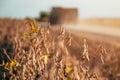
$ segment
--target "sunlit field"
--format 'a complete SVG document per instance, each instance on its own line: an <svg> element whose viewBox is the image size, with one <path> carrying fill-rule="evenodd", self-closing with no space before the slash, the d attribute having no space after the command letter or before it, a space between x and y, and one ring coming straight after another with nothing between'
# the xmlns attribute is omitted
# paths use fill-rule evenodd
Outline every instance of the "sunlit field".
<svg viewBox="0 0 120 80"><path fill-rule="evenodd" d="M91 19L85 19L80 21L83 23L85 23L95 25L99 25L106 26L109 27L107 26L112 27L117 27L115 28L120 27L120 22L119 24L120 20L119 18L89 18Z"/></svg>
<svg viewBox="0 0 120 80"><path fill-rule="evenodd" d="M65 30L63 26L62 25L58 25L53 27L49 23L47 26L43 26L45 25L39 23L33 19L26 20L20 19L13 19L8 18L4 19L0 19L0 79L3 80L120 80L120 51L119 38L114 39L114 37L89 33L79 32L81 31L75 31Z"/></svg>

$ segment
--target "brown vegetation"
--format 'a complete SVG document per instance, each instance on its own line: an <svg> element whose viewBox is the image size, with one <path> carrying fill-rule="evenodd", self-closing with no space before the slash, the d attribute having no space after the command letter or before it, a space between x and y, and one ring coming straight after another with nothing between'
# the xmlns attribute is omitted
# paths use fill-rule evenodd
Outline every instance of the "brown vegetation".
<svg viewBox="0 0 120 80"><path fill-rule="evenodd" d="M120 78L120 64L119 60L120 56L119 52L119 48L110 44L106 43L102 43L98 41L95 41L87 39L83 37L79 37L75 35L65 31L61 26L57 29L53 29L50 25L47 27L45 27L37 23L33 20L25 21L27 20L18 20L4 19L0 19L0 71L0 79L7 80L5 79L16 80L119 80Z"/></svg>

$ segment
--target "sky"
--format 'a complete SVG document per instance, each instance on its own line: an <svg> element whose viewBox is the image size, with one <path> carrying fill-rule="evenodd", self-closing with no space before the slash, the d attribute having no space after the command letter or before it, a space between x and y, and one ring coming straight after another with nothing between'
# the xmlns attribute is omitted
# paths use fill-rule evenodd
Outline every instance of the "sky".
<svg viewBox="0 0 120 80"><path fill-rule="evenodd" d="M38 17L41 10L42 11L46 11L50 12L50 11L53 6L65 7L72 8L70 7L78 8L79 12L79 18L120 18L120 0L0 0L0 17L8 17L17 18L34 17Z"/></svg>

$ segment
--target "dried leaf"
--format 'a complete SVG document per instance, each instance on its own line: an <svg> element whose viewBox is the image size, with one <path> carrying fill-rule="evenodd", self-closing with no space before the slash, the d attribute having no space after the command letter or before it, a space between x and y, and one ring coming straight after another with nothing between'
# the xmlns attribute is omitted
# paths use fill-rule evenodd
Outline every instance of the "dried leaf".
<svg viewBox="0 0 120 80"><path fill-rule="evenodd" d="M72 70L72 68L71 67L67 67L65 70L66 73L70 73Z"/></svg>
<svg viewBox="0 0 120 80"><path fill-rule="evenodd" d="M47 64L49 56L48 54L44 56L44 63Z"/></svg>
<svg viewBox="0 0 120 80"><path fill-rule="evenodd" d="M10 64L10 71L13 71L13 67L14 69L17 65L17 62L14 60L12 60Z"/></svg>
<svg viewBox="0 0 120 80"><path fill-rule="evenodd" d="M26 39L30 38L30 35L29 34L24 34L24 38L28 38Z"/></svg>

